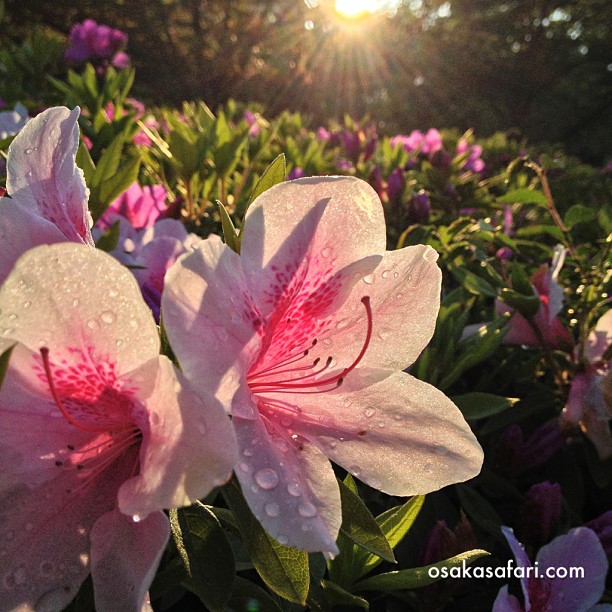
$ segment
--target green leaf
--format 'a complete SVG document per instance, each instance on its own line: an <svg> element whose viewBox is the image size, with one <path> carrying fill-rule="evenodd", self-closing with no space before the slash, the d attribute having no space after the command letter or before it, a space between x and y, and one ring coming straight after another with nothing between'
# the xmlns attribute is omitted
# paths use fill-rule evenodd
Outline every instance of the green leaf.
<svg viewBox="0 0 612 612"><path fill-rule="evenodd" d="M464 485L456 487L457 492L461 505L469 517L494 537L501 541L503 537L500 529L502 521L499 515L492 505L481 495L469 486Z"/></svg>
<svg viewBox="0 0 612 612"><path fill-rule="evenodd" d="M351 606L355 608L360 608L364 610L369 610L369 602L361 597L352 594L333 582L322 580L321 583L325 598L331 607L338 606Z"/></svg>
<svg viewBox="0 0 612 612"><path fill-rule="evenodd" d="M418 495L413 497L404 504L390 509L376 517L376 521L385 537L392 549L394 549L409 531L420 512L425 499L425 495ZM379 556L368 553L361 549L355 549L353 564L357 578L364 575L380 564L382 560Z"/></svg>
<svg viewBox="0 0 612 612"><path fill-rule="evenodd" d="M561 241L565 240L563 233L558 226L538 224L536 225L530 225L520 228L516 232L516 238L527 238L544 234L551 236L556 240Z"/></svg>
<svg viewBox="0 0 612 612"><path fill-rule="evenodd" d="M511 191L504 195L497 198L497 203L506 203L511 204L515 203L536 204L546 206L547 202L545 195L540 191L524 188Z"/></svg>
<svg viewBox="0 0 612 612"><path fill-rule="evenodd" d="M81 140L76 156L76 165L83 170L84 178L87 185L89 185L95 171L95 166L85 143Z"/></svg>
<svg viewBox="0 0 612 612"><path fill-rule="evenodd" d="M305 605L309 584L309 571L308 556L306 552L282 545L272 538L264 529L252 513L235 479L222 489L223 494L230 508L235 515L240 532L251 557L254 567L266 585L276 594L294 603Z"/></svg>
<svg viewBox="0 0 612 612"><path fill-rule="evenodd" d="M487 393L477 392L472 392L455 396L454 395L451 399L460 409L464 417L468 420L475 420L488 417L503 411L513 406L520 400L517 398L509 398Z"/></svg>
<svg viewBox="0 0 612 612"><path fill-rule="evenodd" d="M223 232L226 244L234 251L239 254L240 252L240 238L231 218L224 205L219 201L217 201L222 225Z"/></svg>
<svg viewBox="0 0 612 612"><path fill-rule="evenodd" d="M360 547L389 562L395 563L396 561L392 550L380 527L367 507L355 492L338 479L340 490L342 513L342 523L340 531Z"/></svg>
<svg viewBox="0 0 612 612"><path fill-rule="evenodd" d="M219 522L213 513L203 504L197 502L193 506L178 510L177 516L182 536L183 548L182 556L186 554L188 563L186 566L191 579L189 585L207 607L214 612L223 611L232 591L235 573L235 565L231 547Z"/></svg>
<svg viewBox="0 0 612 612"><path fill-rule="evenodd" d="M524 316L530 318L534 316L540 308L541 304L540 298L534 294L527 296L523 294L507 288L503 288L500 293L500 299Z"/></svg>
<svg viewBox="0 0 612 612"><path fill-rule="evenodd" d="M251 194L247 203L247 208L260 195L275 185L284 182L286 175L286 164L285 155L280 153L266 169L256 184Z"/></svg>
<svg viewBox="0 0 612 612"><path fill-rule="evenodd" d="M235 576L234 587L226 609L231 610L243 610L247 611L251 610L259 612L283 612L276 602L265 590L253 583L239 576Z"/></svg>
<svg viewBox="0 0 612 612"><path fill-rule="evenodd" d="M3 351L0 355L0 390L3 383L8 369L10 357L14 348L17 344L13 344L13 345Z"/></svg>
<svg viewBox="0 0 612 612"><path fill-rule="evenodd" d="M481 557L489 555L487 551L479 549L475 549L460 554L440 562L422 567L379 574L354 584L354 590L379 590L387 592L424 587L451 576L450 570L457 567L459 572L463 564L468 565ZM430 572L435 576L431 577ZM436 572L431 568L436 568Z"/></svg>
<svg viewBox="0 0 612 612"><path fill-rule="evenodd" d="M90 189L96 188L106 180L112 178L118 170L124 143L124 134L117 135L106 149L100 158L91 179Z"/></svg>
<svg viewBox="0 0 612 612"><path fill-rule="evenodd" d="M98 199L96 209L91 211L93 219L96 220L113 200L120 196L128 187L138 179L139 172L141 161L141 157L132 158L122 165L118 172L112 177L104 181L100 186L98 193Z"/></svg>
<svg viewBox="0 0 612 612"><path fill-rule="evenodd" d="M576 204L568 209L564 216L564 223L568 228L572 228L575 225L582 222L592 222L596 216L596 211L590 208L580 204Z"/></svg>
<svg viewBox="0 0 612 612"><path fill-rule="evenodd" d="M517 262L512 263L511 276L512 289L521 294L528 297L532 297L535 295L533 287L529 277L526 272L525 267Z"/></svg>
<svg viewBox="0 0 612 612"><path fill-rule="evenodd" d="M114 250L117 246L120 235L120 221L115 221L98 240L95 247L106 252L110 252Z"/></svg>

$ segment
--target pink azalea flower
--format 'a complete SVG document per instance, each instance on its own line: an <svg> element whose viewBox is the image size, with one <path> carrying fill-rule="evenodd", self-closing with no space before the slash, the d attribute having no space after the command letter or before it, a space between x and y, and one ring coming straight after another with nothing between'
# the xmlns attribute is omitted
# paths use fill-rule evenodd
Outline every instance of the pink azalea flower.
<svg viewBox="0 0 612 612"><path fill-rule="evenodd" d="M328 457L367 484L390 494L406 496L431 491L475 476L481 468L482 451L458 409L443 393L401 371L413 362L432 336L438 311L441 276L434 249L421 245L387 253L382 203L368 183L349 177L303 178L280 184L262 194L247 211L240 256L211 236L169 269L162 301L163 321L184 374L203 389L213 389L231 414L241 454L235 469L245 496L254 514L277 541L310 551L339 552L335 543L341 521L339 489Z"/></svg>
<svg viewBox="0 0 612 612"><path fill-rule="evenodd" d="M169 536L169 524L161 509L187 505L227 479L236 456L234 434L221 406L210 394L195 395L187 382L166 357L160 356L157 328L129 272L103 252L73 244L37 247L22 256L0 290L0 353L14 345L7 374L0 392L0 498L0 599L2 610L60 610L69 603L88 574L92 573L97 611L139 611Z"/></svg>
<svg viewBox="0 0 612 612"><path fill-rule="evenodd" d="M539 330L546 345L550 348L554 349L571 347L573 343L571 336L557 316L563 306L563 289L557 282L559 272L563 264L565 256L565 251L563 247L557 247L550 267L545 264L537 270L531 279L535 295L539 297L541 304L532 321ZM516 344L539 347L541 343L532 326L524 316L515 311L509 323L509 329L502 341L506 344ZM513 310L501 300L496 300L496 308L499 315Z"/></svg>
<svg viewBox="0 0 612 612"><path fill-rule="evenodd" d="M538 551L535 568L510 528L502 526L502 531L508 542L516 561L515 569L519 572L524 602L522 603L513 595L509 594L507 585L501 588L495 601L492 612L538 612L548 610L552 612L585 612L597 603L604 593L608 562L602 546L594 532L588 528L582 527L570 530L567 534L556 538ZM557 569L569 571L566 578L544 576L547 571L556 572ZM584 577L569 577L570 567L584 568ZM595 608L603 611L607 607L601 607ZM536 567L540 577L535 576Z"/></svg>
<svg viewBox="0 0 612 612"><path fill-rule="evenodd" d="M579 371L574 375L566 404L560 418L562 424L567 423L579 426L595 447L601 459L604 460L612 456L612 434L609 423L612 418L612 361L606 361L604 356L612 341L612 310L608 310L598 321L595 328L588 337L584 351L584 356L587 362L583 370Z"/></svg>
<svg viewBox="0 0 612 612"><path fill-rule="evenodd" d="M95 246L90 232L91 218L88 209L88 192L81 169L76 166L75 158L79 143L78 117L80 112L78 107L71 111L62 107L48 109L29 121L9 146L7 165L7 190L11 198L0 198L0 282L5 278L20 255L30 248L38 245L70 241Z"/></svg>
<svg viewBox="0 0 612 612"><path fill-rule="evenodd" d="M140 186L136 181L129 186L127 190L111 203L107 209L97 222L97 226L103 229L110 227L117 219L118 215L125 217L136 230L152 226L167 209L166 199L167 193L164 185Z"/></svg>

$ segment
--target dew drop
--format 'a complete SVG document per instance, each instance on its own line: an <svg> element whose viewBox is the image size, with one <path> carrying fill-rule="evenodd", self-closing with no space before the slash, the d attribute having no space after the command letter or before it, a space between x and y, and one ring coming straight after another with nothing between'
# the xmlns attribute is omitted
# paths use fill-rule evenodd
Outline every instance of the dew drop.
<svg viewBox="0 0 612 612"><path fill-rule="evenodd" d="M240 462L239 465L240 468L243 472L250 473L251 469L251 466L246 462Z"/></svg>
<svg viewBox="0 0 612 612"><path fill-rule="evenodd" d="M360 473L361 473L361 469L359 466L355 465L349 465L347 469L353 475L357 477L359 477Z"/></svg>
<svg viewBox="0 0 612 612"><path fill-rule="evenodd" d="M399 274L397 271L393 273L393 277L396 278L400 277L399 276Z"/></svg>
<svg viewBox="0 0 612 612"><path fill-rule="evenodd" d="M364 283L369 285L373 284L374 280L375 280L375 276L374 274L370 274L363 277L363 281Z"/></svg>
<svg viewBox="0 0 612 612"><path fill-rule="evenodd" d="M337 440L330 440L329 442L329 446L331 449L335 449L336 448L338 444Z"/></svg>
<svg viewBox="0 0 612 612"><path fill-rule="evenodd" d="M136 514L132 516L132 521L135 523L137 523L141 521L141 517L138 515Z"/></svg>
<svg viewBox="0 0 612 612"><path fill-rule="evenodd" d="M302 531L304 532L308 532L312 530L312 525L308 523L304 523L301 527Z"/></svg>
<svg viewBox="0 0 612 612"><path fill-rule="evenodd" d="M434 262L438 259L438 255L435 250L429 248L424 251L423 255L423 259L430 262Z"/></svg>
<svg viewBox="0 0 612 612"><path fill-rule="evenodd" d="M333 251L334 250L330 247L324 247L321 252L321 256L324 258L328 258L332 255Z"/></svg>
<svg viewBox="0 0 612 612"><path fill-rule="evenodd" d="M265 505L265 511L268 516L273 517L278 517L280 513L280 508L278 504L276 503L269 503Z"/></svg>
<svg viewBox="0 0 612 612"><path fill-rule="evenodd" d="M299 497L301 494L301 488L299 483L295 482L292 482L294 483L290 483L287 487L287 490L289 494L295 497Z"/></svg>
<svg viewBox="0 0 612 612"><path fill-rule="evenodd" d="M118 297L119 293L116 289L112 288L113 289L110 289L108 293L109 297L114 298Z"/></svg>
<svg viewBox="0 0 612 612"><path fill-rule="evenodd" d="M383 421L378 421L378 423L377 424L379 428L384 428L385 426L385 422Z"/></svg>
<svg viewBox="0 0 612 612"><path fill-rule="evenodd" d="M307 518L312 518L318 514L316 507L310 503L306 502L304 503L300 503L298 507L298 512L302 517Z"/></svg>
<svg viewBox="0 0 612 612"><path fill-rule="evenodd" d="M375 410L371 408L367 408L364 412L365 417L368 418L372 417L375 413Z"/></svg>
<svg viewBox="0 0 612 612"><path fill-rule="evenodd" d="M286 428L290 427L293 423L293 419L292 419L288 417L282 417L281 420L281 425Z"/></svg>
<svg viewBox="0 0 612 612"><path fill-rule="evenodd" d="M74 307L78 307L80 304L80 300L78 298L74 298L76 299L73 299L72 304Z"/></svg>
<svg viewBox="0 0 612 612"><path fill-rule="evenodd" d="M279 543L283 545L287 545L289 541L288 537L284 535L280 534L282 535L278 535L277 538L276 538Z"/></svg>
<svg viewBox="0 0 612 612"><path fill-rule="evenodd" d="M30 307L32 303L32 302L28 300L23 303L23 308L26 309Z"/></svg>
<svg viewBox="0 0 612 612"><path fill-rule="evenodd" d="M9 315L9 319L14 321L18 319L18 315L13 313L14 314Z"/></svg>
<svg viewBox="0 0 612 612"><path fill-rule="evenodd" d="M102 313L100 317L101 321L105 324L111 324L113 323L115 319L115 314L110 311L106 311Z"/></svg>
<svg viewBox="0 0 612 612"><path fill-rule="evenodd" d="M386 340L390 338L391 337L391 333L390 330L386 329L381 329L378 333L379 338L382 340Z"/></svg>
<svg viewBox="0 0 612 612"><path fill-rule="evenodd" d="M341 330L347 327L349 323L349 320L345 318L346 319L341 319L341 320L337 322L336 327L337 330Z"/></svg>
<svg viewBox="0 0 612 612"><path fill-rule="evenodd" d="M117 347L120 347L123 343L124 342L120 339L117 339L115 343Z"/></svg>
<svg viewBox="0 0 612 612"><path fill-rule="evenodd" d="M384 279L388 278L390 271L388 270L384 270L381 275Z"/></svg>
<svg viewBox="0 0 612 612"><path fill-rule="evenodd" d="M151 424L156 425L158 425L160 421L160 419L159 415L155 412L151 412L150 415L150 420Z"/></svg>
<svg viewBox="0 0 612 612"><path fill-rule="evenodd" d="M33 149L31 148L26 148L25 150L25 154L28 155L32 153Z"/></svg>
<svg viewBox="0 0 612 612"><path fill-rule="evenodd" d="M254 477L255 481L262 489L266 490L270 490L274 488L278 485L279 481L279 477L275 470L271 468L263 468L255 473Z"/></svg>
<svg viewBox="0 0 612 612"><path fill-rule="evenodd" d="M98 327L98 324L96 320L92 319L89 319L86 324L89 329L94 330Z"/></svg>
<svg viewBox="0 0 612 612"><path fill-rule="evenodd" d="M253 493L257 493L259 492L259 488L254 484L253 483L250 487L250 489Z"/></svg>
<svg viewBox="0 0 612 612"><path fill-rule="evenodd" d="M253 450L248 448L243 451L243 455L248 457L253 456Z"/></svg>
<svg viewBox="0 0 612 612"><path fill-rule="evenodd" d="M326 338L322 340L322 344L327 347L330 347L333 343L332 339L328 338Z"/></svg>
<svg viewBox="0 0 612 612"><path fill-rule="evenodd" d="M138 327L138 323L135 319L131 319L129 322L129 326L133 329L135 329Z"/></svg>

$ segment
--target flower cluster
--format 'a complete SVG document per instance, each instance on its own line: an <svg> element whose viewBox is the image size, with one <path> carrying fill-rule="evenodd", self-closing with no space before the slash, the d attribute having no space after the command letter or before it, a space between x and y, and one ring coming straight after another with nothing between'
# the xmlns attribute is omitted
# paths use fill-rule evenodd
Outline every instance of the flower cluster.
<svg viewBox="0 0 612 612"><path fill-rule="evenodd" d="M99 24L93 20L87 19L81 23L73 24L69 34L69 45L65 53L65 60L72 64L80 64L87 61L91 61L105 65L109 64L116 68L126 68L129 64L129 55L124 51L128 38L126 33L106 25Z"/></svg>

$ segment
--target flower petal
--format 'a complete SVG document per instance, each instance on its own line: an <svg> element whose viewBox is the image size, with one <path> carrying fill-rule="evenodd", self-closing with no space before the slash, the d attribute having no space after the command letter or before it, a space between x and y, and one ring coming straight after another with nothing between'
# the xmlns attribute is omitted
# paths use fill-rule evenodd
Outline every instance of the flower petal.
<svg viewBox="0 0 612 612"><path fill-rule="evenodd" d="M590 529L582 527L571 530L565 535L556 538L547 545L541 548L536 558L540 568L540 573L545 572L547 568L568 568L576 567L584 569L584 576L575 578L556 578L551 580L551 588L548 603L549 609L561 612L581 612L585 611L598 602L604 592L608 563L604 550L596 534Z"/></svg>
<svg viewBox="0 0 612 612"><path fill-rule="evenodd" d="M588 337L584 350L585 358L591 363L595 363L602 360L605 352L612 342L612 308L600 317L594 329Z"/></svg>
<svg viewBox="0 0 612 612"><path fill-rule="evenodd" d="M499 591L493 605L492 612L524 612L524 609L516 597L508 593L508 585L504 585Z"/></svg>
<svg viewBox="0 0 612 612"><path fill-rule="evenodd" d="M95 604L97 612L140 612L144 601L170 534L169 523L163 512L154 512L142 521L136 522L115 510L101 517L95 525L91 533L91 570L95 596Z"/></svg>
<svg viewBox="0 0 612 612"><path fill-rule="evenodd" d="M0 560L0 600L4 610L61 610L75 597L81 584L89 573L90 530L99 517L113 509L119 484L128 476L134 462L119 459L96 478L85 483L80 472L73 469L59 470L56 478L34 488L23 485L2 493L0 501ZM2 457L2 466L7 465Z"/></svg>
<svg viewBox="0 0 612 612"><path fill-rule="evenodd" d="M307 443L301 444L285 437L282 429L266 428L261 419L250 420L234 417L232 421L237 435L240 457L236 471L244 495L252 511L270 535L281 543L312 552L321 551L336 555L338 551L335 541L341 522L340 496L335 477L328 460L317 448Z"/></svg>
<svg viewBox="0 0 612 612"><path fill-rule="evenodd" d="M246 286L239 256L228 247L216 236L212 236L202 242L189 254L179 259L166 275L164 294L162 298L162 319L173 349L179 360L182 370L196 387L206 393L215 393L225 407L229 406L239 384L240 377L249 365L251 343L256 355L259 343L256 335L261 323L260 316L253 304Z"/></svg>
<svg viewBox="0 0 612 612"><path fill-rule="evenodd" d="M247 283L260 312L267 317L285 301L294 299L296 289L304 290L317 285L319 280L329 278L343 268L363 258L384 253L386 243L383 210L377 194L367 183L351 177L319 177L300 179L276 185L257 198L247 212L241 254Z"/></svg>
<svg viewBox="0 0 612 612"><path fill-rule="evenodd" d="M532 564L528 557L522 544L517 539L512 529L502 525L501 530L507 541L514 557L517 563L517 566L521 568L531 568ZM529 581L524 573L525 577L521 577L520 581L525 603L525 609L530 610Z"/></svg>
<svg viewBox="0 0 612 612"><path fill-rule="evenodd" d="M51 244L66 241L65 237L57 226L27 209L14 205L9 198L0 198L0 283L6 278L20 256L31 248L44 244Z"/></svg>
<svg viewBox="0 0 612 612"><path fill-rule="evenodd" d="M149 418L149 430L143 437L140 454L140 474L122 484L118 497L119 507L123 513L143 517L157 509L185 506L206 495L213 487L221 485L230 477L237 454L235 438L230 422L221 404L211 395L197 397L185 378L166 357L159 357L131 373L128 378L156 378L155 384L148 397L139 397L145 403Z"/></svg>
<svg viewBox="0 0 612 612"><path fill-rule="evenodd" d="M71 111L64 107L49 108L27 123L9 147L7 166L7 189L15 204L26 208L55 224L64 235L65 239L94 246L90 230L90 217L87 204L88 192L81 169L76 166L75 158L79 143L78 117L81 111L78 107Z"/></svg>
<svg viewBox="0 0 612 612"><path fill-rule="evenodd" d="M50 360L56 360L60 357L75 367L82 367L84 355L95 355L97 364L102 360L110 364L120 374L131 370L159 354L159 340L157 330L150 311L145 305L133 275L111 257L100 251L70 242L34 248L21 257L0 290L0 329L4 329L4 336L21 342L36 353L44 346L49 348Z"/></svg>
<svg viewBox="0 0 612 612"><path fill-rule="evenodd" d="M371 486L391 495L407 496L432 492L450 484L464 481L478 474L483 460L482 450L458 408L439 390L402 372L394 372L379 382L352 391L347 376L347 388L328 393L296 396L284 395L282 400L298 403L300 411L291 421L289 428L318 446L328 457Z"/></svg>

